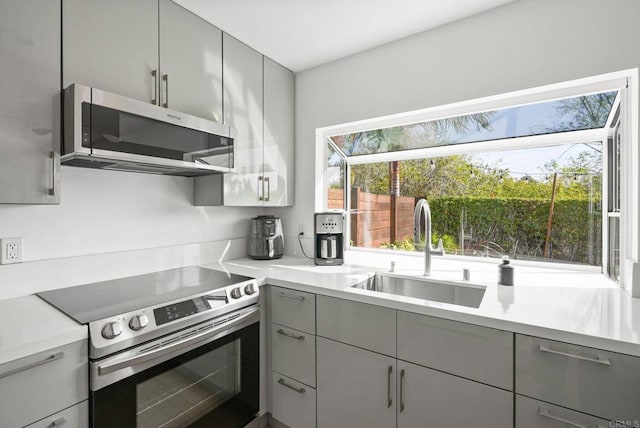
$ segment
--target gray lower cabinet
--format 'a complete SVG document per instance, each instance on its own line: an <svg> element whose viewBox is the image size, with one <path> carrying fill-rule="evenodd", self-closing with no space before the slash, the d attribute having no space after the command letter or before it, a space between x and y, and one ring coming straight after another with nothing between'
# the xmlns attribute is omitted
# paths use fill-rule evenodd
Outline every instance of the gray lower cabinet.
<svg viewBox="0 0 640 428"><path fill-rule="evenodd" d="M60 203L59 180L59 117L60 63L60 33L61 17L59 0L42 1L36 0L2 0L0 4L0 87L2 94L0 98L0 184L0 203L33 204L56 204Z"/></svg>
<svg viewBox="0 0 640 428"><path fill-rule="evenodd" d="M516 335L516 384L516 393L605 419L614 420L637 421L640 425L640 396L637 392L640 384L640 358L612 352L539 338L521 335Z"/></svg>
<svg viewBox="0 0 640 428"><path fill-rule="evenodd" d="M273 371L272 380L272 416L279 422L290 428L311 428L315 427L316 421L316 390L291 378Z"/></svg>
<svg viewBox="0 0 640 428"><path fill-rule="evenodd" d="M289 428L314 428L316 423L316 362L315 309L316 295L280 287L270 286L268 296L271 321L270 329L271 365L272 372L271 385L271 411L275 427L285 426Z"/></svg>
<svg viewBox="0 0 640 428"><path fill-rule="evenodd" d="M89 410L88 401L86 400L76 405L75 405L27 426L26 428L54 428L58 427L65 428L87 428L89 420Z"/></svg>
<svg viewBox="0 0 640 428"><path fill-rule="evenodd" d="M320 337L317 337L317 428L351 427L388 428L396 427L396 359L390 357Z"/></svg>
<svg viewBox="0 0 640 428"><path fill-rule="evenodd" d="M514 334L510 332L428 316L398 311L398 358L462 377L508 390L513 390L513 352Z"/></svg>
<svg viewBox="0 0 640 428"><path fill-rule="evenodd" d="M315 375L316 337L307 333L276 324L272 324L271 336L272 356L272 369L277 372L281 373L309 386L315 387L316 383Z"/></svg>
<svg viewBox="0 0 640 428"><path fill-rule="evenodd" d="M516 395L516 428L565 428L569 427L588 428L597 428L624 427L624 425L616 425L614 421L609 421L554 405L518 395Z"/></svg>
<svg viewBox="0 0 640 428"><path fill-rule="evenodd" d="M88 360L87 341L83 340L54 349L0 365L0 427L18 427L25 426L49 417L86 400L88 396ZM78 426L85 427L88 420L83 424Z"/></svg>
<svg viewBox="0 0 640 428"><path fill-rule="evenodd" d="M317 334L334 340L395 357L396 353L396 310L373 305L325 296L317 296Z"/></svg>
<svg viewBox="0 0 640 428"><path fill-rule="evenodd" d="M398 386L398 410L397 427L402 428L443 427L507 428L513 426L513 394L507 391L413 364L398 360L397 366Z"/></svg>

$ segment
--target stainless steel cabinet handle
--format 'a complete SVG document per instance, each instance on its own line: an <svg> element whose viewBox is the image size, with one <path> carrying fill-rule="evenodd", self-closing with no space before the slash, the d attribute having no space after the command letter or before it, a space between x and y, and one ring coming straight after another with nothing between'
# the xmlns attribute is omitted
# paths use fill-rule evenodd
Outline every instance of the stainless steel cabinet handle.
<svg viewBox="0 0 640 428"><path fill-rule="evenodd" d="M305 300L305 296L295 295L291 295L283 292L280 292L277 294L281 297L288 298L296 300L303 301Z"/></svg>
<svg viewBox="0 0 640 428"><path fill-rule="evenodd" d="M304 388L297 388L286 383L284 379L282 378L280 378L277 382L282 385L298 393L302 394L306 393L306 389Z"/></svg>
<svg viewBox="0 0 640 428"><path fill-rule="evenodd" d="M162 79L165 85L165 98L164 102L162 106L167 109L169 105L168 100L168 74L164 74L162 77Z"/></svg>
<svg viewBox="0 0 640 428"><path fill-rule="evenodd" d="M403 411L405 407L404 402L404 393L403 388L404 390L404 383L405 371L403 368L400 373L400 412L402 412Z"/></svg>
<svg viewBox="0 0 640 428"><path fill-rule="evenodd" d="M42 365L61 359L65 356L64 352L58 352L51 355L42 360L31 363L24 366L13 369L0 374L0 378L7 377L17 373L31 369L36 367Z"/></svg>
<svg viewBox="0 0 640 428"><path fill-rule="evenodd" d="M260 201L263 201L264 199L263 194L264 196L264 189L263 176L259 176L258 179L258 197Z"/></svg>
<svg viewBox="0 0 640 428"><path fill-rule="evenodd" d="M282 329L278 329L277 332L278 334L291 338L298 340L305 340L305 336L303 335L296 335L287 332Z"/></svg>
<svg viewBox="0 0 640 428"><path fill-rule="evenodd" d="M66 419L63 417L53 421L49 426L48 424L48 428L51 427L56 427L61 426L66 423Z"/></svg>
<svg viewBox="0 0 640 428"><path fill-rule="evenodd" d="M577 355L571 353L555 350L554 350L545 345L540 345L539 348L540 351L564 356L585 361L611 366L612 365L611 361L607 358L602 357L598 356L594 358Z"/></svg>
<svg viewBox="0 0 640 428"><path fill-rule="evenodd" d="M584 425L576 422L557 416L552 415L549 410L541 407L539 409L539 415L550 419L558 421L577 428L588 428Z"/></svg>
<svg viewBox="0 0 640 428"><path fill-rule="evenodd" d="M390 408L392 406L393 400L392 402L391 391L391 380L393 369L394 368L390 365L388 368L388 393L388 406L386 407Z"/></svg>
<svg viewBox="0 0 640 428"><path fill-rule="evenodd" d="M269 201L270 195L270 178L268 177L264 177L264 182L267 186L267 188L264 199L265 201Z"/></svg>
<svg viewBox="0 0 640 428"><path fill-rule="evenodd" d="M48 191L48 196L54 196L58 193L59 183L60 178L58 172L59 174L60 155L52 150L50 153L50 158L52 162L52 182L51 186Z"/></svg>
<svg viewBox="0 0 640 428"><path fill-rule="evenodd" d="M152 92L151 103L157 106L158 102L157 95L158 90L157 79L157 69L155 69L151 71L151 75L152 79L151 78L152 83L151 94Z"/></svg>

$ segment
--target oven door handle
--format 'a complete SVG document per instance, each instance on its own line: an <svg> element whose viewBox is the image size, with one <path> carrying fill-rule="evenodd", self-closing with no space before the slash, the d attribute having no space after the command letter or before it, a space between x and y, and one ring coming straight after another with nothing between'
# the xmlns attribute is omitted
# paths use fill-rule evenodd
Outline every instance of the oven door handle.
<svg viewBox="0 0 640 428"><path fill-rule="evenodd" d="M168 356L173 357L173 354L185 352L189 350L204 341L211 341L218 337L215 333L225 332L239 325L244 324L247 319L255 316L260 311L259 307L244 312L232 320L216 328L208 329L198 333L183 333L187 336L182 339L173 341L169 344L129 357L121 358L117 358L112 361L97 362L97 371L100 376L109 374L122 369L128 368Z"/></svg>

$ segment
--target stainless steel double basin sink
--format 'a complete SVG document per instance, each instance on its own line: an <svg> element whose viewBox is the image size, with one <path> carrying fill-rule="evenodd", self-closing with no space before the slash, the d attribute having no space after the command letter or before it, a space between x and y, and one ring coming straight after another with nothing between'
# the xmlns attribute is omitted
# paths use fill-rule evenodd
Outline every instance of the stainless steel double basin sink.
<svg viewBox="0 0 640 428"><path fill-rule="evenodd" d="M468 307L479 308L486 290L485 286L463 283L435 280L429 277L420 277L403 275L392 273L377 273L368 279L353 286L355 288L389 294Z"/></svg>

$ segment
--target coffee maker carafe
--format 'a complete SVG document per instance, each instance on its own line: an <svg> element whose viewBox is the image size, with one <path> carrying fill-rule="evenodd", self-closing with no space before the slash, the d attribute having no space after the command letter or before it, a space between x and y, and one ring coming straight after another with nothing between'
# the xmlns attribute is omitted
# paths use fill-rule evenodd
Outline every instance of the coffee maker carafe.
<svg viewBox="0 0 640 428"><path fill-rule="evenodd" d="M344 262L344 215L341 213L334 212L332 213L315 213L315 225L314 229L315 233L315 258L314 260L316 265L342 265Z"/></svg>

